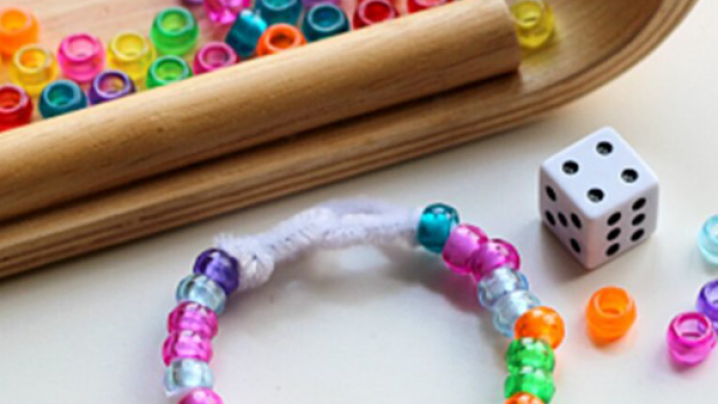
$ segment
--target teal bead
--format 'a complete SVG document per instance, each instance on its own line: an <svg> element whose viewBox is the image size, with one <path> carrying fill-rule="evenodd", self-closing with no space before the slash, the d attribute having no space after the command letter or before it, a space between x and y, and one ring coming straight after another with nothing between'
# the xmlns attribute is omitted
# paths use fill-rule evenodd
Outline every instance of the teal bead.
<svg viewBox="0 0 718 404"><path fill-rule="evenodd" d="M549 404L555 393L555 388L552 373L541 370L529 368L525 368L517 372L510 374L506 380L505 385L505 396L507 399L518 393L528 393L542 400L545 404Z"/></svg>
<svg viewBox="0 0 718 404"><path fill-rule="evenodd" d="M296 25L303 10L302 2L299 0L257 0L255 6L261 16L267 23L270 26L275 24L284 23L292 25Z"/></svg>
<svg viewBox="0 0 718 404"><path fill-rule="evenodd" d="M546 342L533 338L521 338L513 341L510 345L505 355L508 369L511 374L520 373L522 369L529 368L540 370L547 372L553 372L555 365L555 357L553 349Z"/></svg>
<svg viewBox="0 0 718 404"><path fill-rule="evenodd" d="M75 82L68 80L58 80L51 83L44 88L40 96L39 105L39 110L43 118L49 118L61 115L87 107L88 103L86 96L79 86Z"/></svg>
<svg viewBox="0 0 718 404"><path fill-rule="evenodd" d="M428 206L422 213L417 232L417 238L419 243L428 250L440 254L453 228L459 224L459 216L457 211L452 207L445 204L437 203Z"/></svg>
<svg viewBox="0 0 718 404"><path fill-rule="evenodd" d="M225 307L226 301L226 294L220 285L208 277L204 275L193 274L183 279L178 286L176 293L176 299L178 303L189 301L195 302L212 310L218 315L222 313Z"/></svg>
<svg viewBox="0 0 718 404"><path fill-rule="evenodd" d="M232 27L227 34L225 41L242 58L248 58L254 54L258 41L268 26L258 13L248 9L244 9L238 16Z"/></svg>
<svg viewBox="0 0 718 404"><path fill-rule="evenodd" d="M341 8L331 3L321 3L311 8L306 14L302 25L302 29L308 42L315 41L340 34L349 31L350 27L347 16Z"/></svg>

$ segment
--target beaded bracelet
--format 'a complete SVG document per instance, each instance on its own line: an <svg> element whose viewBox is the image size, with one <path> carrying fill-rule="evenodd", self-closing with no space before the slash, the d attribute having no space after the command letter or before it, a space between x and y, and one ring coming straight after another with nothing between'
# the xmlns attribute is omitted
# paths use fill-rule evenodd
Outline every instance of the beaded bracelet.
<svg viewBox="0 0 718 404"><path fill-rule="evenodd" d="M258 287L268 281L276 266L315 249L338 249L360 244L384 244L401 241L411 246L421 245L428 251L441 255L447 267L476 285L480 304L492 313L494 326L502 334L513 339L505 355L509 374L505 384L506 404L549 404L555 391L552 373L555 365L554 351L562 342L564 335L563 319L552 309L541 305L538 299L529 291L527 278L519 271L520 261L516 248L501 239L490 239L479 227L459 223L459 217L455 209L444 204L433 204L424 209L410 210L377 201L361 200L344 200L325 203L300 213L266 232L253 236L239 237L228 234L218 236L215 241L216 247L201 253L195 262L193 273L181 281L176 292L177 307L168 316L168 333L162 352L165 367L165 392L181 404L222 404L222 398L212 390L214 379L209 363L213 355L212 342L218 331L217 316L222 313L229 295Z"/></svg>

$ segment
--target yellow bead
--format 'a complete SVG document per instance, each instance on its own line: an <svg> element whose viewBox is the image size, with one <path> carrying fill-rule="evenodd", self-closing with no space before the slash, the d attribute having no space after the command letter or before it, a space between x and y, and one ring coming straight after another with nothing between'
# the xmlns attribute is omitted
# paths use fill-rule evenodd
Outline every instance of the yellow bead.
<svg viewBox="0 0 718 404"><path fill-rule="evenodd" d="M514 18L519 41L522 47L529 49L536 49L546 44L551 38L555 30L555 19L553 11L549 4L542 0L514 0L511 4L510 9Z"/></svg>
<svg viewBox="0 0 718 404"><path fill-rule="evenodd" d="M39 96L45 86L53 81L58 77L59 69L58 64L52 52L36 44L22 46L14 55L12 60L10 73L12 81L25 89L30 96L34 97Z"/></svg>
<svg viewBox="0 0 718 404"><path fill-rule="evenodd" d="M108 51L107 60L109 68L120 70L126 73L133 81L136 85L141 86L144 84L149 68L156 57L156 52L153 45L146 37L139 33L131 31L127 31L118 34L112 38L108 46Z"/></svg>

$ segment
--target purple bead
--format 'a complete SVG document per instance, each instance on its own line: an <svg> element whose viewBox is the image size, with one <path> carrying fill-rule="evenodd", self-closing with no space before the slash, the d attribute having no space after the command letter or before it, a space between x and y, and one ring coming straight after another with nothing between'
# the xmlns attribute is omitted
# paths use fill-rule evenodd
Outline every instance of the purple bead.
<svg viewBox="0 0 718 404"><path fill-rule="evenodd" d="M168 331L170 334L185 331L191 331L204 337L210 339L217 335L218 329L218 321L215 312L210 309L195 302L190 301L186 301L179 304L170 314L168 320Z"/></svg>
<svg viewBox="0 0 718 404"><path fill-rule="evenodd" d="M679 314L672 320L667 333L667 340L669 352L671 356L677 363L688 366L693 366L705 360L710 354L716 344L716 337L711 320L702 314L694 312Z"/></svg>
<svg viewBox="0 0 718 404"><path fill-rule="evenodd" d="M488 241L486 234L478 227L471 225L461 224L452 230L443 248L442 257L446 265L453 271L459 274L466 274L470 273L470 261L471 255L481 247L481 245Z"/></svg>
<svg viewBox="0 0 718 404"><path fill-rule="evenodd" d="M197 259L194 266L194 273L198 275L203 275L209 278L219 285L225 292L228 296L238 289L240 280L237 260L222 250L218 249L210 249L202 253Z"/></svg>
<svg viewBox="0 0 718 404"><path fill-rule="evenodd" d="M497 239L493 239L483 244L471 255L469 262L469 272L478 280L489 275L495 270L501 268L510 268L517 271L520 267L520 258L517 251L513 245L503 240Z"/></svg>
<svg viewBox="0 0 718 404"><path fill-rule="evenodd" d="M190 331L182 331L171 333L164 342L162 353L165 365L168 365L176 359L193 359L208 363L211 359L213 355L211 340L197 333Z"/></svg>
<svg viewBox="0 0 718 404"><path fill-rule="evenodd" d="M714 328L718 331L718 280L714 280L707 283L701 290L699 294L696 306L697 310L709 318L713 324Z"/></svg>
<svg viewBox="0 0 718 404"><path fill-rule="evenodd" d="M97 75L92 82L88 95L91 104L95 105L127 96L135 92L135 86L132 80L124 72L117 70L106 70Z"/></svg>
<svg viewBox="0 0 718 404"><path fill-rule="evenodd" d="M187 394L178 404L224 404L220 396L212 390L204 388L196 389Z"/></svg>

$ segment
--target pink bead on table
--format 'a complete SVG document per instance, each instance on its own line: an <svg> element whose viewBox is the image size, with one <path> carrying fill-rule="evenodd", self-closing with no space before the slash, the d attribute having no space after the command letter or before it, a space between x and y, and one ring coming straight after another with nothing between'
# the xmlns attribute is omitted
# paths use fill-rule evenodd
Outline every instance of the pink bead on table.
<svg viewBox="0 0 718 404"><path fill-rule="evenodd" d="M58 50L57 58L63 74L69 79L82 83L88 83L98 74L102 71L105 65L105 53L103 45L101 41L92 35L85 33L78 33L67 36L60 43Z"/></svg>
<svg viewBox="0 0 718 404"><path fill-rule="evenodd" d="M223 404L221 397L213 391L209 389L201 388L203 389L196 389L192 391L185 396L181 400L178 404Z"/></svg>
<svg viewBox="0 0 718 404"><path fill-rule="evenodd" d="M690 312L677 315L671 322L667 334L667 340L669 352L672 358L679 364L690 366L696 365L704 360L709 356L716 344L716 336L711 321L705 315L695 312Z"/></svg>
<svg viewBox="0 0 718 404"><path fill-rule="evenodd" d="M217 335L218 329L218 322L216 314L210 309L195 302L186 301L179 304L170 314L168 320L168 332L171 334L187 330L192 331L206 338L210 339Z"/></svg>
<svg viewBox="0 0 718 404"><path fill-rule="evenodd" d="M216 70L233 65L239 62L239 58L233 49L227 44L223 42L210 42L203 46L196 54L194 59L193 70L195 74L200 74Z"/></svg>
<svg viewBox="0 0 718 404"><path fill-rule="evenodd" d="M241 11L250 6L250 0L204 0L205 9L210 20L218 24L230 24L234 22Z"/></svg>

